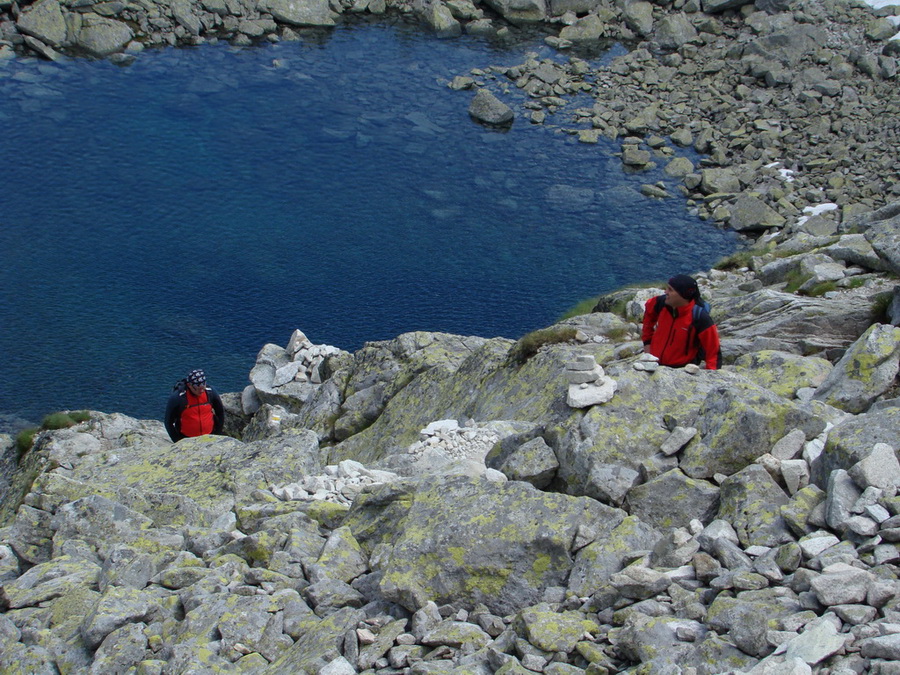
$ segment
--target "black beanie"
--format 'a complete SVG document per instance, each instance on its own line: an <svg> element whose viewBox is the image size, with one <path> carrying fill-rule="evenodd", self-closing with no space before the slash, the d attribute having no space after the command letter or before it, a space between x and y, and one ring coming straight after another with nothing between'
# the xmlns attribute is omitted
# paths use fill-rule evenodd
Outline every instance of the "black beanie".
<svg viewBox="0 0 900 675"><path fill-rule="evenodd" d="M696 299L699 295L699 289L696 281L690 276L680 274L669 279L668 284L686 300Z"/></svg>

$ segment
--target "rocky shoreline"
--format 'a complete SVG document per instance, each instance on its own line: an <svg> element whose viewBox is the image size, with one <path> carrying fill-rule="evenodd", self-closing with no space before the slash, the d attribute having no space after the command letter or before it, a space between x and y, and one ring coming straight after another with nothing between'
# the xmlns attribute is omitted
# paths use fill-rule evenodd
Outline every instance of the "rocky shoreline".
<svg viewBox="0 0 900 675"><path fill-rule="evenodd" d="M625 170L638 172L661 163L693 210L703 217L755 239L769 230L780 230L823 209L836 209L837 221L872 210L900 197L900 174L895 157L900 143L900 105L897 94L900 6L888 5L876 10L862 3L823 1L745 3L740 0L693 0L665 3L574 0L513 2L494 0L481 6L467 0L420 2L373 0L311 0L128 2L66 2L41 0L28 5L0 1L0 60L31 52L52 60L63 54L84 55L128 63L146 47L193 45L226 40L236 45L299 39L305 32L325 30L353 16L405 17L446 38L466 33L501 40L524 28L540 26L550 32L545 41L562 51L621 41L630 51L605 66L594 66L573 54L566 64L531 58L512 68L486 66L473 73L455 74L451 88L487 90L504 107L503 99L515 98L517 118L551 126L588 144L603 136L619 143ZM592 96L593 106L578 108L570 119L559 113L575 96ZM643 191L651 198L667 198L670 186L647 184ZM513 111L501 110L504 124L510 122Z"/></svg>

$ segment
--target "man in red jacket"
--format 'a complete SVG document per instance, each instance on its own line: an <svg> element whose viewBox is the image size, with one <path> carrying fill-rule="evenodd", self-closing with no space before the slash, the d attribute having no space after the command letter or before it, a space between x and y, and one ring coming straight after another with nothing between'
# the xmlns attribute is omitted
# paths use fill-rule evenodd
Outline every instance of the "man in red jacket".
<svg viewBox="0 0 900 675"><path fill-rule="evenodd" d="M204 370L196 369L178 383L168 401L165 418L165 426L173 442L189 437L221 433L224 421L224 409L221 399L215 390L207 385Z"/></svg>
<svg viewBox="0 0 900 675"><path fill-rule="evenodd" d="M662 365L673 367L682 367L690 363L705 361L707 369L714 370L720 368L721 356L720 343L717 328L700 297L698 285L692 277L685 275L677 275L669 280L664 295L651 298L645 305L642 334L644 351L657 357Z"/></svg>

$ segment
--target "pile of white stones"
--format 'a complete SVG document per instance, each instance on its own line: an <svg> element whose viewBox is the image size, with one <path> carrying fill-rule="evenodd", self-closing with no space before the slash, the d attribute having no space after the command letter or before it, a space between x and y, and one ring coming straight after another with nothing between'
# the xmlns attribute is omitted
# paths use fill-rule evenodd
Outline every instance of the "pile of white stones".
<svg viewBox="0 0 900 675"><path fill-rule="evenodd" d="M660 366L658 358L652 354L644 353L639 356L632 365L635 370L647 372L651 373L656 371ZM688 373L693 375L699 373L701 369L699 365L692 363L683 366L683 370Z"/></svg>
<svg viewBox="0 0 900 675"><path fill-rule="evenodd" d="M369 485L386 483L398 480L399 476L391 472L367 468L360 463L352 460L344 460L338 464L326 466L324 474L304 477L302 481L278 487L272 487L270 492L283 501L299 500L304 501L326 501L349 505L360 491Z"/></svg>
<svg viewBox="0 0 900 675"><path fill-rule="evenodd" d="M465 459L483 461L486 455L500 439L500 435L496 431L489 428L480 427L473 421L466 422L462 427L457 420L448 419L433 422L420 432L420 440L409 447L407 452L419 458L429 451L438 451L451 459Z"/></svg>
<svg viewBox="0 0 900 675"><path fill-rule="evenodd" d="M300 481L281 486L272 486L270 490L274 496L283 501L327 501L350 506L358 494L367 486L392 482L401 479L396 473L366 467L357 461L345 460L338 464L326 466L323 474L303 477ZM472 420L461 426L457 420L439 420L430 424L420 432L421 439L409 446L407 452L417 460L438 453L451 460L466 460L482 462L488 453L500 439L500 433L490 428L480 427Z"/></svg>
<svg viewBox="0 0 900 675"><path fill-rule="evenodd" d="M567 405L574 408L583 408L598 404L605 403L612 399L617 389L617 381L605 375L604 369L596 361L595 357L589 354L580 355L573 361L568 364L565 372L568 383Z"/></svg>

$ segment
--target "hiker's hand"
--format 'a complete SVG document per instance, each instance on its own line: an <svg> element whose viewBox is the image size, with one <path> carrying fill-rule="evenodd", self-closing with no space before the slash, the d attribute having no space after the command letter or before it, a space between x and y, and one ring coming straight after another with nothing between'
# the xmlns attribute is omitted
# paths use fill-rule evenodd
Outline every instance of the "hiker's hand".
<svg viewBox="0 0 900 675"><path fill-rule="evenodd" d="M643 350L644 353L650 353L650 346L648 345L644 345Z"/></svg>

